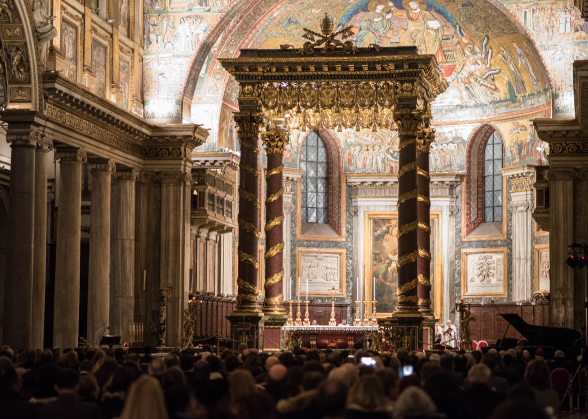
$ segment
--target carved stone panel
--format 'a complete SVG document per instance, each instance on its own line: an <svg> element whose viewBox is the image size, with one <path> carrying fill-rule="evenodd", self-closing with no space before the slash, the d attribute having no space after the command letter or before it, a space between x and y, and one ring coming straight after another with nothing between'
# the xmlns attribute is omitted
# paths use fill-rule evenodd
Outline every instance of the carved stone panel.
<svg viewBox="0 0 588 419"><path fill-rule="evenodd" d="M539 292L550 291L550 265L549 244L548 243L544 244L539 244L535 246L535 292Z"/></svg>
<svg viewBox="0 0 588 419"><path fill-rule="evenodd" d="M300 298L305 298L308 284L308 297L329 297L332 295L331 288L335 285L335 297L345 297L346 272L345 268L346 258L346 253L345 249L323 249L297 248L296 253L297 260L296 262L297 276L296 287L296 295Z"/></svg>
<svg viewBox="0 0 588 419"><path fill-rule="evenodd" d="M508 273L507 268L507 248L491 248L487 249L462 249L462 297L507 297L507 291Z"/></svg>

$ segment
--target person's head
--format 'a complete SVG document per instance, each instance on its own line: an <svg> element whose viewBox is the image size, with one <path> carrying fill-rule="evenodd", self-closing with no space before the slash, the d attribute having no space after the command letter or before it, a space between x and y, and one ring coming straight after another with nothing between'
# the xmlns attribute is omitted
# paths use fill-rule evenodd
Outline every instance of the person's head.
<svg viewBox="0 0 588 419"><path fill-rule="evenodd" d="M165 389L177 386L187 386L185 375L179 367L174 366L174 367L169 368L165 374L162 379L162 385Z"/></svg>
<svg viewBox="0 0 588 419"><path fill-rule="evenodd" d="M135 353L131 353L127 355L125 361L126 363L131 364L137 367L140 367L140 360L139 356Z"/></svg>
<svg viewBox="0 0 588 419"><path fill-rule="evenodd" d="M125 356L125 352L123 348L121 347L114 350L114 357L119 363L123 361Z"/></svg>
<svg viewBox="0 0 588 419"><path fill-rule="evenodd" d="M451 320L447 320L446 323L446 325L448 328L452 326L452 324Z"/></svg>
<svg viewBox="0 0 588 419"><path fill-rule="evenodd" d="M180 359L178 355L174 353L170 353L165 356L165 363L168 369L174 366L180 366Z"/></svg>
<svg viewBox="0 0 588 419"><path fill-rule="evenodd" d="M79 377L78 373L74 370L69 368L62 368L57 374L55 389L58 394L69 393L75 394L79 381Z"/></svg>
<svg viewBox="0 0 588 419"><path fill-rule="evenodd" d="M90 374L85 374L79 376L79 383L77 389L77 395L80 400L86 401L97 402L100 391L96 378Z"/></svg>
<svg viewBox="0 0 588 419"><path fill-rule="evenodd" d="M246 404L249 399L256 393L256 384L255 380L249 371L243 370L237 370L230 374L228 380L230 387L230 392L231 402L237 404Z"/></svg>
<svg viewBox="0 0 588 419"><path fill-rule="evenodd" d="M437 411L435 404L427 393L417 386L410 386L400 394L394 408L395 416L396 418L403 419L414 417L424 417L434 415Z"/></svg>
<svg viewBox="0 0 588 419"><path fill-rule="evenodd" d="M526 368L524 375L524 382L530 387L540 390L548 389L551 388L550 373L549 369L545 361L541 360L534 360L529 362Z"/></svg>
<svg viewBox="0 0 588 419"><path fill-rule="evenodd" d="M237 355L231 354L225 358L225 366L226 370L230 373L234 371L239 367L239 363Z"/></svg>
<svg viewBox="0 0 588 419"><path fill-rule="evenodd" d="M209 379L211 371L211 368L209 363L203 360L198 360L194 365L193 372L194 370L194 376L196 380L200 380L205 381Z"/></svg>
<svg viewBox="0 0 588 419"><path fill-rule="evenodd" d="M516 399L508 400L501 404L495 409L491 419L548 419L550 416L534 401L518 398Z"/></svg>
<svg viewBox="0 0 588 419"><path fill-rule="evenodd" d="M160 379L164 376L167 371L167 367L168 368L166 364L163 360L159 359L155 359L150 362L150 363L148 367L148 371L149 375L160 378Z"/></svg>
<svg viewBox="0 0 588 419"><path fill-rule="evenodd" d="M377 377L381 380L384 386L384 394L389 400L394 401L397 399L398 393L397 388L398 378L397 369L385 368L379 370L375 373Z"/></svg>
<svg viewBox="0 0 588 419"><path fill-rule="evenodd" d="M483 357L482 362L489 367L491 371L494 371L499 368L499 367L501 363L500 355L496 352L489 352Z"/></svg>
<svg viewBox="0 0 588 419"><path fill-rule="evenodd" d="M554 355L554 358L557 359L565 359L565 353L563 351L559 350L557 350Z"/></svg>
<svg viewBox="0 0 588 419"><path fill-rule="evenodd" d="M120 419L168 419L168 415L165 404L163 392L160 384L158 380L148 375L143 375L131 386L121 414Z"/></svg>
<svg viewBox="0 0 588 419"><path fill-rule="evenodd" d="M317 399L317 408L322 417L333 417L342 416L343 412L345 411L347 399L347 386L341 381L334 379L327 379L320 384L318 388Z"/></svg>
<svg viewBox="0 0 588 419"><path fill-rule="evenodd" d="M10 393L16 390L15 386L16 388L18 382L18 378L16 370L10 359L4 356L0 356L0 396L6 396Z"/></svg>
<svg viewBox="0 0 588 419"><path fill-rule="evenodd" d="M384 386L381 380L374 374L368 374L362 376L357 379L351 388L347 400L347 405L348 409L358 409L366 411L379 411L386 410L388 404L387 399L384 394Z"/></svg>
<svg viewBox="0 0 588 419"><path fill-rule="evenodd" d="M415 1L410 1L408 4L411 10L415 12L419 10L420 8L419 3Z"/></svg>
<svg viewBox="0 0 588 419"><path fill-rule="evenodd" d="M441 356L439 360L439 364L442 369L446 371L453 371L455 368L454 358L451 354L447 353L446 353Z"/></svg>
<svg viewBox="0 0 588 419"><path fill-rule="evenodd" d="M423 386L429 378L431 376L436 373L441 372L442 370L439 364L440 363L428 361L423 364L420 369L420 375Z"/></svg>
<svg viewBox="0 0 588 419"><path fill-rule="evenodd" d="M485 364L481 363L475 365L471 367L468 373L468 378L472 384L484 384L488 385L490 381L491 377L491 369Z"/></svg>
<svg viewBox="0 0 588 419"><path fill-rule="evenodd" d="M409 353L406 349L402 348L397 351L396 356L402 366L406 364L406 361L409 356Z"/></svg>
<svg viewBox="0 0 588 419"><path fill-rule="evenodd" d="M266 371L270 369L272 366L280 363L279 359L275 356L269 356L265 361L265 367Z"/></svg>

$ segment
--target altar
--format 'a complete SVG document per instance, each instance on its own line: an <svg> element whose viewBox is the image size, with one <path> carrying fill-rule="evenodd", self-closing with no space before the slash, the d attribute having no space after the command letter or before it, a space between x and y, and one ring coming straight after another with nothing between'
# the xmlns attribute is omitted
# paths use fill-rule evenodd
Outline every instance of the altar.
<svg viewBox="0 0 588 419"><path fill-rule="evenodd" d="M306 347L310 349L345 349L353 351L358 350L367 349L369 340L381 339L378 326L330 326L312 325L310 326L284 326L283 328L285 345L287 349L293 350L299 347Z"/></svg>

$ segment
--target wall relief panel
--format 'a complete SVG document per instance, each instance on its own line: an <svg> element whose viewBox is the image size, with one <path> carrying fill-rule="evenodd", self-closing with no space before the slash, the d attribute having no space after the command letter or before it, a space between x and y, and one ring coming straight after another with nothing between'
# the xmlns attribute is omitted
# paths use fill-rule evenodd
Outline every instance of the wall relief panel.
<svg viewBox="0 0 588 419"><path fill-rule="evenodd" d="M507 255L507 248L489 248L487 249L462 249L462 297L507 297L508 293L507 282L508 282Z"/></svg>

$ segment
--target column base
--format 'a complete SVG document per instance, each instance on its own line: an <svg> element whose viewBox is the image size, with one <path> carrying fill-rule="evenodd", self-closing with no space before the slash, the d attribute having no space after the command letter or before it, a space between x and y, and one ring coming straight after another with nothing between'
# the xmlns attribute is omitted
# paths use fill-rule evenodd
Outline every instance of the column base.
<svg viewBox="0 0 588 419"><path fill-rule="evenodd" d="M264 320L264 326L263 330L264 334L262 341L264 351L274 351L281 350L284 345L282 329L287 320L287 316L282 308L282 313L264 313L263 322Z"/></svg>
<svg viewBox="0 0 588 419"><path fill-rule="evenodd" d="M378 324L384 329L385 337L385 346L397 350L400 348L405 348L409 351L413 351L422 347L420 343L423 341L423 317L419 312L412 311L408 313L402 313L397 311L390 317L379 319Z"/></svg>
<svg viewBox="0 0 588 419"><path fill-rule="evenodd" d="M259 335L264 325L262 313L247 312L237 309L230 315L226 317L231 324L231 348L236 351L241 343L245 343L248 348L259 348L260 344L260 340Z"/></svg>

